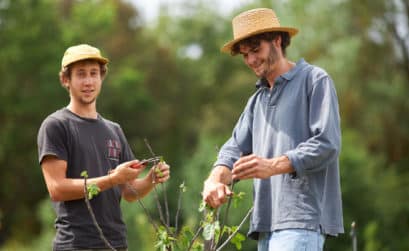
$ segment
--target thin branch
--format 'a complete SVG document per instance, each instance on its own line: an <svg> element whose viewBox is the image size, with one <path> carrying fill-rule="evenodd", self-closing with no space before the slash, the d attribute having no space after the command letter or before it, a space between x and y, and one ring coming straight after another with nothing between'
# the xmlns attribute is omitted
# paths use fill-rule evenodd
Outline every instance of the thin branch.
<svg viewBox="0 0 409 251"><path fill-rule="evenodd" d="M252 212L254 208L254 206L252 206L249 210L246 215L243 219L242 221L237 228L226 240L223 244L216 249L216 251L218 251L222 250L222 249L234 236L239 230L250 215Z"/></svg>
<svg viewBox="0 0 409 251"><path fill-rule="evenodd" d="M396 14L395 14L390 18L385 17L385 21L387 26L391 32L396 41L396 42L402 51L403 63L402 68L406 73L407 78L409 79L409 49L406 44L406 41L404 37L400 36L397 28L398 24L396 20ZM406 13L408 13L409 15L409 4L404 1L402 1L406 9ZM406 17L409 18L409 16Z"/></svg>
<svg viewBox="0 0 409 251"><path fill-rule="evenodd" d="M104 235L97 221L94 213L92 208L88 197L87 184L87 178L88 177L84 176L84 197L86 205L91 216L92 220L94 224L97 229L101 239L102 239L106 246L110 249L114 251L116 251L116 250L109 242Z"/></svg>
<svg viewBox="0 0 409 251"><path fill-rule="evenodd" d="M188 245L187 251L190 251L193 246L194 243L203 229L203 226L200 226L190 242L189 247Z"/></svg>
<svg viewBox="0 0 409 251"><path fill-rule="evenodd" d="M153 226L155 230L156 231L160 230L159 229L157 225L155 223L152 217L142 201L141 197L140 199L137 199L138 202L140 206L141 206L145 213L148 218L149 221ZM131 185L127 183L125 184L136 196L138 195L138 191Z"/></svg>
<svg viewBox="0 0 409 251"><path fill-rule="evenodd" d="M148 149L150 152L152 156L156 156L151 147L147 139L145 137L144 139L145 144L148 148Z"/></svg>
<svg viewBox="0 0 409 251"><path fill-rule="evenodd" d="M158 192L155 186L154 185L154 190L156 202L159 213L160 218L162 222L170 234L171 233L172 233L169 228L170 224L169 215L169 210L167 198L167 195L165 191L166 188L164 184L162 183L161 185L164 195L165 212L166 216L166 222L163 214L163 212L159 197ZM148 138L144 138L145 145L146 145L150 152L153 157L155 157L156 156L152 148L147 139ZM153 179L154 181L155 172L152 172ZM156 162L155 161L154 166L158 163Z"/></svg>
<svg viewBox="0 0 409 251"><path fill-rule="evenodd" d="M163 225L167 226L167 225L164 218L162 210L162 208L159 197L159 194L156 188L156 186L154 186L154 194L157 207L159 214L160 219L163 224Z"/></svg>
<svg viewBox="0 0 409 251"><path fill-rule="evenodd" d="M183 187L179 189L179 193L178 200L177 209L175 217L175 235L176 235L178 231L178 227L179 215L181 208L182 196L184 187L183 189ZM184 180L182 184L184 185Z"/></svg>
<svg viewBox="0 0 409 251"><path fill-rule="evenodd" d="M158 226L156 224L153 220L152 216L149 213L147 209L144 205L141 199L139 199L137 200L140 205L143 209L148 218L149 221L153 226L156 232L159 230Z"/></svg>
<svg viewBox="0 0 409 251"><path fill-rule="evenodd" d="M216 230L213 237L211 240L210 245L210 250L212 250L212 251L217 247L217 243L218 243L221 237L222 231L222 229L221 228L218 237L216 234ZM221 207L218 207L217 210L216 214L216 218L215 221L219 221L220 217L221 209Z"/></svg>
<svg viewBox="0 0 409 251"><path fill-rule="evenodd" d="M228 222L228 214L230 209L231 203L233 196L232 194L228 199L227 205L226 207L224 216L223 221L221 227L221 233L219 238L215 246L216 247L218 246L222 238L222 235L224 226L226 226ZM234 183L232 180L230 187L231 192L235 191L234 190L235 181Z"/></svg>
<svg viewBox="0 0 409 251"><path fill-rule="evenodd" d="M161 183L162 191L162 192L164 196L165 211L166 215L166 222L169 227L170 225L170 216L168 203L167 192L166 194L167 188L166 190L166 185L165 183Z"/></svg>

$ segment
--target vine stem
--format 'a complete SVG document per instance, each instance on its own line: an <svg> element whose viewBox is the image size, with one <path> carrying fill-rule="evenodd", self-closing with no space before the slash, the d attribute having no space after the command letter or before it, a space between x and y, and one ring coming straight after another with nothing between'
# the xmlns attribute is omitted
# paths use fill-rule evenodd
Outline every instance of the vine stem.
<svg viewBox="0 0 409 251"><path fill-rule="evenodd" d="M183 188L180 188L179 191L178 202L177 209L175 217L175 235L177 235L178 231L178 226L179 216L181 208L182 196L183 192ZM182 184L184 185L184 180Z"/></svg>
<svg viewBox="0 0 409 251"><path fill-rule="evenodd" d="M221 251L224 246L227 245L227 244L234 236L239 230L250 215L252 212L254 208L254 206L252 206L247 213L245 217L244 217L242 221L234 232L227 238L225 242L220 245L219 248L216 249L216 251Z"/></svg>
<svg viewBox="0 0 409 251"><path fill-rule="evenodd" d="M158 227L155 223L152 217L142 201L142 200L140 197L137 201L144 211L144 212L148 218L148 219L154 228L156 232L160 229ZM138 191L130 184L126 183L126 186L136 195L138 195Z"/></svg>
<svg viewBox="0 0 409 251"><path fill-rule="evenodd" d="M165 209L166 215L166 222L169 227L170 225L170 216L168 202L166 185L165 183L161 183L162 192L164 196Z"/></svg>
<svg viewBox="0 0 409 251"><path fill-rule="evenodd" d="M200 226L190 242L189 247L188 246L187 251L190 251L194 243L203 229L203 226Z"/></svg>
<svg viewBox="0 0 409 251"><path fill-rule="evenodd" d="M154 190L156 202L159 213L160 219L167 230L169 234L172 234L172 231L170 231L170 220L168 203L165 184L161 184L163 194L164 192L164 197L165 211L166 219L165 219L159 197L158 192L156 188L156 186L154 186ZM144 138L144 142L152 156L154 157L156 156L152 148L147 139L148 138ZM152 180L155 180L155 172L156 171L152 172ZM154 166L155 166L159 163L158 162L154 162Z"/></svg>
<svg viewBox="0 0 409 251"><path fill-rule="evenodd" d="M153 220L153 219L146 208L141 200L142 199L138 199L138 202L143 209L148 218L150 222L153 226L156 232L159 230L158 226L157 226Z"/></svg>
<svg viewBox="0 0 409 251"><path fill-rule="evenodd" d="M104 235L97 221L94 213L92 208L88 197L87 184L87 177L84 177L84 197L86 205L91 216L92 220L94 224L97 229L101 239L104 241L105 245L109 247L112 251L116 251L116 250L109 242Z"/></svg>
<svg viewBox="0 0 409 251"><path fill-rule="evenodd" d="M228 200L222 224L220 228L220 235L217 241L214 246L215 249L219 244L222 239L223 234L223 230L224 226L226 226L228 222L227 220L228 216L228 212L229 212L233 195L231 195ZM234 190L234 186L236 182L234 181L232 181L230 187L230 191L233 192Z"/></svg>

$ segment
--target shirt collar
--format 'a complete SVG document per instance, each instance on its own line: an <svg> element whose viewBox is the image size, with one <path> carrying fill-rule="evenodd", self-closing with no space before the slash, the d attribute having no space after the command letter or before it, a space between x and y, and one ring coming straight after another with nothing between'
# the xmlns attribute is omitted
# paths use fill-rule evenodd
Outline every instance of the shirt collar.
<svg viewBox="0 0 409 251"><path fill-rule="evenodd" d="M295 76L303 67L306 63L304 59L303 58L299 60L298 60L295 66L289 71L277 77L276 81L279 81L280 83L280 80L284 79L288 81L292 80ZM261 87L269 87L269 84L266 78L260 78L256 83L256 88L258 89Z"/></svg>
<svg viewBox="0 0 409 251"><path fill-rule="evenodd" d="M289 81L289 80L293 79L298 72L303 68L306 63L304 59L302 57L301 59L297 61L296 65L289 71L285 73L280 76L281 77Z"/></svg>

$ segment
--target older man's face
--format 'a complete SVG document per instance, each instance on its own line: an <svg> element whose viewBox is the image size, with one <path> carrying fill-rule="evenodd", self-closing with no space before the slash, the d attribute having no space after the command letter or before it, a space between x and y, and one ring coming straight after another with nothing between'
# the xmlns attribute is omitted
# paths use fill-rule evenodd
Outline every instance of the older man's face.
<svg viewBox="0 0 409 251"><path fill-rule="evenodd" d="M275 68L276 63L279 57L278 53L278 49L274 46L273 42L265 41L266 40L261 40L258 46L240 45L240 49L239 53L243 56L243 59L247 66L254 71L255 74L259 77L267 77Z"/></svg>

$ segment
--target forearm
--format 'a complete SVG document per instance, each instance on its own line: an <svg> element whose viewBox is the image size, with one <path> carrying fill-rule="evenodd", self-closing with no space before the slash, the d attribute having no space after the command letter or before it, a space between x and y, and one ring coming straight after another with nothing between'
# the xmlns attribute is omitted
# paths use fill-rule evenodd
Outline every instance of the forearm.
<svg viewBox="0 0 409 251"><path fill-rule="evenodd" d="M231 171L228 167L220 165L221 166L216 166L211 172L209 176L205 182L210 181L215 182L219 182L225 184L230 184L232 180L232 175Z"/></svg>
<svg viewBox="0 0 409 251"><path fill-rule="evenodd" d="M156 184L153 183L151 178L147 177L146 177L142 179L136 179L130 182L124 183L126 184L121 185L122 191L122 196L125 200L130 202L133 201L140 199L144 197L150 192L151 192L154 187Z"/></svg>
<svg viewBox="0 0 409 251"><path fill-rule="evenodd" d="M67 201L79 199L84 199L84 179L76 179L66 178L55 184L50 184L49 190L50 196L53 201ZM114 185L113 181L109 175L87 179L87 185L96 184L99 188L101 192L110 188Z"/></svg>
<svg viewBox="0 0 409 251"><path fill-rule="evenodd" d="M271 163L271 167L272 171L273 172L271 176L279 174L291 173L295 171L295 170L293 167L291 162L287 156L283 155L275 158L270 159Z"/></svg>

